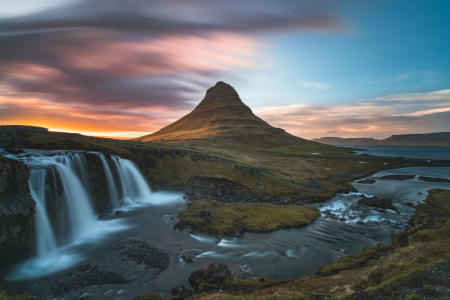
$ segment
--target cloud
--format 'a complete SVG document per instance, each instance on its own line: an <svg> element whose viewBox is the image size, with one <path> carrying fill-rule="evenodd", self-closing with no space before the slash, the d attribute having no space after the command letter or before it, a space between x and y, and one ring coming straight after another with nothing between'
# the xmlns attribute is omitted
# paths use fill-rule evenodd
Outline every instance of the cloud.
<svg viewBox="0 0 450 300"><path fill-rule="evenodd" d="M325 106L308 104L296 104L285 106L270 106L253 109L257 115L274 126L281 127L292 134L306 138L316 138L328 135L347 137L358 137L367 136L377 138L385 138L393 134L412 133L424 133L446 131L450 131L450 103L446 103L446 106L432 109L423 109L423 104L418 101L413 101L406 104L402 102L395 103L384 101L374 101L373 99L368 102L362 102L350 104ZM431 99L436 99L447 93L448 90L422 93L419 98L423 99L427 96ZM385 99L415 99L415 96L409 97L393 95L380 98Z"/></svg>
<svg viewBox="0 0 450 300"><path fill-rule="evenodd" d="M28 108L21 104L23 100L33 99L36 115L31 120L47 123L55 119L68 122L90 120L92 126L101 124L87 114L102 116L107 115L125 124L124 117L132 122L137 113L153 118L154 123L144 122L145 116L138 117L140 124L154 128L150 124L162 124L161 118L157 118L151 111L163 111L167 114L182 116L186 110L193 108L192 100L199 101L207 88L227 73L260 67L262 45L258 35L275 31L311 30L331 32L340 32L344 31L333 12L333 2L323 1L313 4L308 1L287 0L275 2L267 0L234 1L202 0L193 1L171 0L140 1L136 0L98 0L94 1L84 1L31 14L0 19L0 77L2 83L0 105L8 109L10 123L23 122ZM136 131L126 127L125 131Z"/></svg>
<svg viewBox="0 0 450 300"><path fill-rule="evenodd" d="M381 101L417 101L438 100L442 100L449 101L450 99L450 88L445 90L436 91L424 93L418 93L398 94L381 97L375 98L372 100Z"/></svg>
<svg viewBox="0 0 450 300"><path fill-rule="evenodd" d="M414 71L396 76L388 78L377 79L373 80L359 80L358 83L367 85L376 84L392 84L404 82L415 79L423 83L433 83L437 81L441 77L441 73L437 71L433 70L414 70Z"/></svg>
<svg viewBox="0 0 450 300"><path fill-rule="evenodd" d="M309 81L300 81L299 83L302 87L309 88L313 88L319 90L324 90L331 89L331 87L329 84L325 83Z"/></svg>

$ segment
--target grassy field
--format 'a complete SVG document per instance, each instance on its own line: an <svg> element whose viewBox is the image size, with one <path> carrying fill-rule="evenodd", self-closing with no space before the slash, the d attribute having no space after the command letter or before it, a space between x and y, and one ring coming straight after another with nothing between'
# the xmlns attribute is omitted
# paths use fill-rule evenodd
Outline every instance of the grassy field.
<svg viewBox="0 0 450 300"><path fill-rule="evenodd" d="M351 155L351 149L313 143L310 145L270 149L251 149L216 146L152 143L147 143L82 136L77 134L47 132L23 131L6 131L14 140L14 146L23 148L56 149L96 151L117 155L133 160L139 167L154 189L169 189L188 190L194 186L212 190L217 189L217 182L227 183L233 193L243 193L266 199L276 196L282 198L286 203L300 200L309 201L320 201L332 197L337 191L351 187L348 183L355 179L370 175L380 170L412 165L419 165L424 162L391 158L364 157ZM234 166L243 166L253 168L261 168L265 170L260 177L238 171Z"/></svg>
<svg viewBox="0 0 450 300"><path fill-rule="evenodd" d="M205 231L219 235L230 235L246 231L255 232L268 232L283 228L290 228L308 224L321 215L315 206L303 205L299 206L293 205L276 205L261 203L248 204L242 203L223 204L213 200L199 200L189 204L188 209L179 213L178 218L186 225L193 226L196 230Z"/></svg>

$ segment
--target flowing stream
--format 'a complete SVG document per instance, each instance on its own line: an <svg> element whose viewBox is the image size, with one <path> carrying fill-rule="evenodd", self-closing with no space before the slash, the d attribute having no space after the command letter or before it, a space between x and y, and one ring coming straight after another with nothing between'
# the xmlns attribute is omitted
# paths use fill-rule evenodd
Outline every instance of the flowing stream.
<svg viewBox="0 0 450 300"><path fill-rule="evenodd" d="M415 205L423 201L431 188L450 188L450 184L443 179L450 179L450 168L415 167L382 171L370 177L368 181L363 179L353 183L360 193L340 194L318 205L322 216L306 226L267 233L245 233L239 238L218 237L203 233L190 233L185 230L173 230L178 212L187 208L182 193L153 192L138 169L131 161L115 156L108 159L100 153L95 153L101 159L112 207L109 219L98 220L94 210L84 153L69 151L33 151L29 150L27 154L13 157L23 161L31 168L30 185L32 196L36 202L35 227L36 253L34 257L0 268L0 280L12 287L26 290L39 299L58 299L63 298L51 294L50 284L65 274L76 271L81 264L88 263L110 271L119 273L128 268L136 271L130 274L128 283L87 286L63 295L68 299L73 297L90 296L96 299L108 299L112 296L122 299L130 299L136 296L156 291L168 298L171 287L181 284L190 287L187 279L192 271L209 266L210 262L219 260L227 263L239 278L266 277L271 279L296 278L312 275L319 266L331 263L339 257L360 252L363 246L374 246L380 242L390 244L390 233L403 229L407 221L414 212L413 208L404 203L411 201ZM138 239L165 251L170 259L170 264L167 269L156 277L149 277L136 266L126 265L112 255L114 246L131 239ZM401 213L356 205L363 194L390 197ZM61 206L56 219L50 217L52 211L49 205L56 198L60 199ZM180 258L184 251L197 254L193 263L187 263ZM431 182L421 181L419 175L440 179L444 182Z"/></svg>

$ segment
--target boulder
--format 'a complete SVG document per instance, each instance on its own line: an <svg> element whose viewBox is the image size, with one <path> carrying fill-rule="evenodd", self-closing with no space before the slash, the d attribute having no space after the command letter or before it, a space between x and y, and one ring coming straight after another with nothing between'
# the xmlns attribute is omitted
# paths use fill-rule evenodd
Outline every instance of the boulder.
<svg viewBox="0 0 450 300"><path fill-rule="evenodd" d="M370 198L363 196L363 198L362 199L358 201L358 205L365 205L379 208L384 209L390 209L395 211L398 212L397 208L394 206L392 200L388 198L384 197L379 197L375 196Z"/></svg>
<svg viewBox="0 0 450 300"><path fill-rule="evenodd" d="M209 265L207 269L201 269L191 273L189 277L189 282L194 289L197 293L206 292L216 290L225 289L225 287L229 282L235 276L225 263L218 262L214 262Z"/></svg>
<svg viewBox="0 0 450 300"><path fill-rule="evenodd" d="M189 252L183 252L181 256L181 258L187 262L191 263L192 261L193 263L195 256L196 258L196 254Z"/></svg>

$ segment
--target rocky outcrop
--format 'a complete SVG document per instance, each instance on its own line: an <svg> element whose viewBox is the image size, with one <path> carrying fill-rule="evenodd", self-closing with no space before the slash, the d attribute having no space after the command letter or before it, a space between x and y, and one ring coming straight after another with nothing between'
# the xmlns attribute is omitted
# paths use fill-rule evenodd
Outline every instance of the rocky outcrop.
<svg viewBox="0 0 450 300"><path fill-rule="evenodd" d="M363 196L363 198L362 199L358 201L358 205L366 205L368 206L375 207L383 209L390 209L395 211L398 212L396 207L393 204L392 200L388 198L384 197L379 197L375 196L370 198L368 197Z"/></svg>
<svg viewBox="0 0 450 300"><path fill-rule="evenodd" d="M218 291L225 288L230 281L234 276L232 272L225 263L218 262L214 262L209 265L207 269L201 269L194 272L189 276L189 283L194 289L197 293L208 292L215 290Z"/></svg>
<svg viewBox="0 0 450 300"><path fill-rule="evenodd" d="M35 201L31 198L28 181L30 173L26 165L15 160L6 158L0 155L0 254L0 261L4 260L12 254L30 245L32 228L32 217L35 212Z"/></svg>

